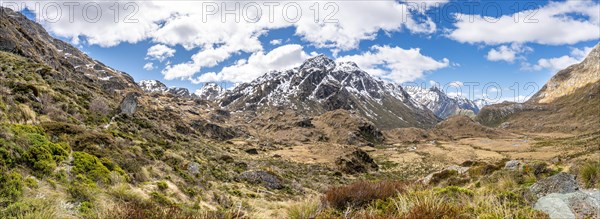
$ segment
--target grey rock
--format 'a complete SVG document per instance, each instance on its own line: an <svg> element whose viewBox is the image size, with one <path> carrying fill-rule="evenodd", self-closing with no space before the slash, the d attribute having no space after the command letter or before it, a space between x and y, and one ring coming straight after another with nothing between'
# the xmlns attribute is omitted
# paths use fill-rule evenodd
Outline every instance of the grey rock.
<svg viewBox="0 0 600 219"><path fill-rule="evenodd" d="M196 174L200 173L200 166L199 164L195 162L192 162L188 164L187 171L192 174Z"/></svg>
<svg viewBox="0 0 600 219"><path fill-rule="evenodd" d="M516 160L512 160L507 162L506 163L504 168L506 169L513 170L519 169L518 168L520 165L521 164L520 161Z"/></svg>
<svg viewBox="0 0 600 219"><path fill-rule="evenodd" d="M127 115L132 115L136 112L138 104L137 99L139 95L138 93L132 92L133 93L128 93L122 101L120 105L120 112Z"/></svg>
<svg viewBox="0 0 600 219"><path fill-rule="evenodd" d="M578 195L574 196L569 199L569 205L572 211L577 218L600 218L600 200L597 199L600 197L600 191L581 191Z"/></svg>
<svg viewBox="0 0 600 219"><path fill-rule="evenodd" d="M574 213L571 210L568 203L569 198L575 195L574 193L562 194L557 193L553 193L539 199L534 206L534 209L542 211L549 215L550 219L575 219L576 217Z"/></svg>
<svg viewBox="0 0 600 219"><path fill-rule="evenodd" d="M277 176L271 173L264 171L246 171L248 172L244 172L239 175L239 179L253 184L260 184L270 189L280 189L284 188L284 185L281 179Z"/></svg>
<svg viewBox="0 0 600 219"><path fill-rule="evenodd" d="M530 187L530 191L534 194L539 198L551 193L570 193L578 191L579 187L577 181L575 180L575 176L570 174L561 172L555 175L539 181Z"/></svg>
<svg viewBox="0 0 600 219"><path fill-rule="evenodd" d="M575 192L562 194L560 193L552 193L542 197L534 204L534 209L542 211L548 214L550 218L554 219L585 218L600 218L600 200L596 199L600 196L600 191L579 191Z"/></svg>

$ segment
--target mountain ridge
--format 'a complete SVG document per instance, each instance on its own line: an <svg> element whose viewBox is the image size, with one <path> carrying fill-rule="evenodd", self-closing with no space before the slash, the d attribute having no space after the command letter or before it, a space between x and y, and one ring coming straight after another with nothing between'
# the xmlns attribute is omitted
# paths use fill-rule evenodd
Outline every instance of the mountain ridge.
<svg viewBox="0 0 600 219"><path fill-rule="evenodd" d="M223 98L219 101L219 105L233 112L238 111L261 111L273 109L290 108L303 115L314 116L329 111L340 109L353 111L370 120L383 129L414 126L425 128L432 127L438 120L432 112L412 100L402 87L374 78L351 62L336 62L324 55L319 55L308 59L298 67L282 71L271 71L265 74L251 82L242 84L223 94Z"/></svg>

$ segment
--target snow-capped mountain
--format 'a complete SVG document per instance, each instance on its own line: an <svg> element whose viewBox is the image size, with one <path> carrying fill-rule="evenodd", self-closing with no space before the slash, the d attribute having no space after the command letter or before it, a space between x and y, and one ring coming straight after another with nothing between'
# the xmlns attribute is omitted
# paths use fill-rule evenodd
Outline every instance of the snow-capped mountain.
<svg viewBox="0 0 600 219"><path fill-rule="evenodd" d="M488 105L490 105L492 104L488 101L484 99L477 99L473 100L473 101L477 107L481 110L484 107Z"/></svg>
<svg viewBox="0 0 600 219"><path fill-rule="evenodd" d="M225 89L215 83L206 83L202 88L198 89L195 93L195 95L199 97L200 99L212 101L217 100L221 94L225 93Z"/></svg>
<svg viewBox="0 0 600 219"><path fill-rule="evenodd" d="M415 101L433 111L435 115L443 119L453 115L459 114L463 114L467 111L472 111L475 115L480 111L480 105L486 104L485 100L477 100L477 102L468 99L463 97L450 97L439 89L438 87L433 87L429 89L425 89L420 87L410 86L405 88L406 91Z"/></svg>
<svg viewBox="0 0 600 219"><path fill-rule="evenodd" d="M144 91L148 93L163 93L167 91L167 86L161 82L157 80L143 80L138 83L138 84L142 89Z"/></svg>
<svg viewBox="0 0 600 219"><path fill-rule="evenodd" d="M232 111L255 111L259 112L267 110L290 109L307 116L319 115L325 112L340 109L352 111L368 119L381 128L412 127L430 127L437 123L438 119L430 110L413 101L407 93L399 86L373 78L366 72L360 69L355 63L349 62L337 63L322 54L307 60L299 67L283 71L272 71L249 83L242 84L224 94L220 101L220 105Z"/></svg>
<svg viewBox="0 0 600 219"><path fill-rule="evenodd" d="M194 95L190 93L188 89L184 88L175 87L169 88L167 88L167 86L161 82L157 80L143 80L138 83L138 84L142 90L148 93L156 93L171 94L175 96L184 97L194 97Z"/></svg>

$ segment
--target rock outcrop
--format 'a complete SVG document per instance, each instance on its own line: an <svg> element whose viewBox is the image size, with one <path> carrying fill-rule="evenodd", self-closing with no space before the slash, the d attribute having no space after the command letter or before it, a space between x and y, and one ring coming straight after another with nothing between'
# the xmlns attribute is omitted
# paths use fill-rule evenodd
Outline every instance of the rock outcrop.
<svg viewBox="0 0 600 219"><path fill-rule="evenodd" d="M336 159L335 163L339 169L341 171L345 173L350 174L365 173L371 171L377 171L379 168L372 158L365 152L363 150L357 149Z"/></svg>
<svg viewBox="0 0 600 219"><path fill-rule="evenodd" d="M138 105L138 100L139 94L137 93L131 92L133 93L129 93L125 96L120 105L120 113L128 115L132 115L136 112Z"/></svg>
<svg viewBox="0 0 600 219"><path fill-rule="evenodd" d="M562 194L575 192L579 190L578 182L575 180L575 176L570 174L561 172L555 175L539 181L530 187L530 191L538 197L542 197L551 193L560 193Z"/></svg>

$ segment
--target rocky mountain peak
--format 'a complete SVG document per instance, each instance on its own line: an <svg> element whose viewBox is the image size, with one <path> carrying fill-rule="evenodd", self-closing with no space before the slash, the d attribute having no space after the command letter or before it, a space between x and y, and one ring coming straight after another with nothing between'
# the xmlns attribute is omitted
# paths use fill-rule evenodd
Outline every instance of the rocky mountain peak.
<svg viewBox="0 0 600 219"><path fill-rule="evenodd" d="M583 62L586 65L595 65L596 67L600 66L600 43L598 43L591 51Z"/></svg>
<svg viewBox="0 0 600 219"><path fill-rule="evenodd" d="M162 93L166 91L168 89L166 85L163 83L157 80L143 80L138 83L138 84L143 91L149 93Z"/></svg>
<svg viewBox="0 0 600 219"><path fill-rule="evenodd" d="M203 87L196 91L195 94L201 99L212 101L216 100L220 96L226 91L224 88L215 83L205 83Z"/></svg>
<svg viewBox="0 0 600 219"><path fill-rule="evenodd" d="M189 98L194 97L194 95L190 93L188 89L187 88L173 87L169 88L163 83L157 80L143 80L138 83L138 85L144 92L149 93L153 93L170 94L179 97L185 97Z"/></svg>
<svg viewBox="0 0 600 219"><path fill-rule="evenodd" d="M315 68L319 69L328 70L335 68L336 64L334 60L330 59L327 55L321 54L314 57L307 59L300 67L300 69L308 69Z"/></svg>
<svg viewBox="0 0 600 219"><path fill-rule="evenodd" d="M597 82L600 81L600 57L600 42L592 50L588 55L583 62L569 66L569 67L558 72L544 85L545 86L529 100L526 102L535 103L549 103L561 97L572 94L578 89Z"/></svg>
<svg viewBox="0 0 600 219"><path fill-rule="evenodd" d="M354 62L343 62L337 63L323 54L306 60L300 67L283 71L275 71L268 73L249 83L243 84L224 94L219 103L223 107L233 111L271 111L275 109L291 109L300 114L309 116L319 115L326 112L341 109L356 113L368 119L381 128L389 128L413 126L424 127L429 127L438 121L433 113L410 99L407 93L400 87L388 82L377 79L359 68Z"/></svg>
<svg viewBox="0 0 600 219"><path fill-rule="evenodd" d="M410 96L414 101L424 106L430 110L433 111L435 115L443 119L453 115L460 114L464 114L469 112L467 111L472 111L471 115L478 113L480 109L479 105L475 102L463 97L450 97L439 88L440 87L434 86L428 89L412 86L408 86L405 90ZM484 104L486 103L480 102L479 104Z"/></svg>

